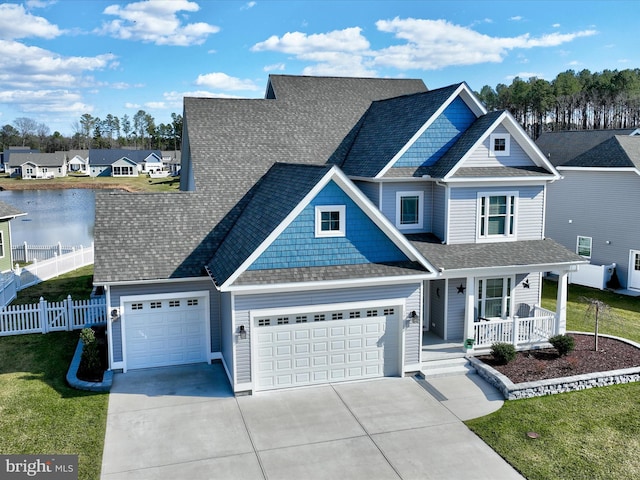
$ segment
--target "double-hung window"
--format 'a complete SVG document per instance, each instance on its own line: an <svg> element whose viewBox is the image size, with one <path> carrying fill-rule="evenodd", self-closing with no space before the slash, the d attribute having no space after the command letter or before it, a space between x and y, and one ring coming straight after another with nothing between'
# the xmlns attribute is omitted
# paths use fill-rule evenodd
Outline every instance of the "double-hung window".
<svg viewBox="0 0 640 480"><path fill-rule="evenodd" d="M578 236L577 239L577 253L581 256L587 258L591 258L592 252L592 237Z"/></svg>
<svg viewBox="0 0 640 480"><path fill-rule="evenodd" d="M423 211L424 195L422 191L414 191L410 192L396 192L396 226L400 229L408 229L412 228L421 229L423 226Z"/></svg>
<svg viewBox="0 0 640 480"><path fill-rule="evenodd" d="M512 277L502 277L498 278L487 278L478 280L478 288L477 311L479 317L490 318L508 318L511 313L512 289L513 281Z"/></svg>
<svg viewBox="0 0 640 480"><path fill-rule="evenodd" d="M517 202L517 194L513 192L506 193L486 194L478 194L478 238L496 240L502 239L515 238Z"/></svg>
<svg viewBox="0 0 640 480"><path fill-rule="evenodd" d="M344 205L328 205L324 206L316 206L315 211L315 233L316 237L338 237L345 236L346 230L345 215L346 217L346 209Z"/></svg>

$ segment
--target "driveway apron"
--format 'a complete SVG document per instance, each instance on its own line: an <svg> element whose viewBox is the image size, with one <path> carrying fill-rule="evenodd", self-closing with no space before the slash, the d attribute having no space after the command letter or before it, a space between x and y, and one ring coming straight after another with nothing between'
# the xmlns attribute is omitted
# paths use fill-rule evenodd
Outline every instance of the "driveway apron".
<svg viewBox="0 0 640 480"><path fill-rule="evenodd" d="M469 411L484 414L499 408L502 403L498 394L475 376L450 377L425 381L412 378L391 378L261 393L251 396L234 397L222 365L194 365L134 371L116 375L110 396L101 478L105 480L128 479L337 479L458 479L472 474L474 479L522 479L520 475L462 423Z"/></svg>

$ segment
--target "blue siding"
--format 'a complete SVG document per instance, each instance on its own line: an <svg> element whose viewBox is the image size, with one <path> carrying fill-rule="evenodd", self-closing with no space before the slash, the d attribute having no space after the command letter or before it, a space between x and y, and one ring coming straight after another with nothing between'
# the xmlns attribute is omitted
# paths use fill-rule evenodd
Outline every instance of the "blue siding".
<svg viewBox="0 0 640 480"><path fill-rule="evenodd" d="M463 132L477 119L462 99L457 97L444 111L410 147L394 165L394 167L415 167L432 165L450 148L459 136Z"/></svg>
<svg viewBox="0 0 640 480"><path fill-rule="evenodd" d="M332 180L248 269L253 270L340 265L396 261L404 261L408 259L393 243L339 187ZM346 235L342 237L315 238L315 207L321 205L346 205Z"/></svg>

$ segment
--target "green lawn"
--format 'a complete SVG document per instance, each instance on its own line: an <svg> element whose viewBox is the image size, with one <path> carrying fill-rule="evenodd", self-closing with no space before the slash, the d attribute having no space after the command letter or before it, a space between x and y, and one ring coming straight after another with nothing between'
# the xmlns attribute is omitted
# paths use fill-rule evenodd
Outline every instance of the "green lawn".
<svg viewBox="0 0 640 480"><path fill-rule="evenodd" d="M466 422L468 426L528 479L617 479L640 478L640 382L544 397L506 402L502 409L488 416ZM600 332L628 338L640 342L640 298L628 297L570 284L567 314L568 330L593 331L593 319L585 316L587 305L580 298L585 297L600 299L612 307L612 316L600 321ZM557 285L552 282L544 282L542 306L554 311ZM530 439L526 435L531 430L541 435L538 439Z"/></svg>
<svg viewBox="0 0 640 480"><path fill-rule="evenodd" d="M100 477L108 401L108 394L98 394L74 390L66 385L65 376L78 341L79 332L75 331L13 336L0 338L0 454L79 454L79 479L92 480Z"/></svg>
<svg viewBox="0 0 640 480"><path fill-rule="evenodd" d="M155 192L170 191L178 191L180 181L179 177L156 178L152 179L144 175L129 178L125 177L94 177L70 175L66 177L62 177L53 179L31 179L9 178L8 175L0 175L0 188L9 189L36 189L59 188L115 188L113 189L125 188L134 191L151 191Z"/></svg>
<svg viewBox="0 0 640 480"><path fill-rule="evenodd" d="M96 480L100 475L109 394L98 394L74 390L67 386L65 377L79 338L79 331L0 337L0 454L79 454L79 479ZM89 266L19 292L17 300L21 303L33 303L43 296L50 301L61 300L71 293L74 298L88 298L90 292L93 267Z"/></svg>

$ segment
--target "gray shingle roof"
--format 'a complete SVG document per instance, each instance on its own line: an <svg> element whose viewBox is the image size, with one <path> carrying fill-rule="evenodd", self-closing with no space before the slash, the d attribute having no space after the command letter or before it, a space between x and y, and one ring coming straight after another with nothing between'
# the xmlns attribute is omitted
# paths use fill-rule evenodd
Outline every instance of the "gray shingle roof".
<svg viewBox="0 0 640 480"><path fill-rule="evenodd" d="M554 166L562 165L615 135L629 135L636 129L612 129L608 130L592 130L549 132L543 133L535 142L544 155L549 159Z"/></svg>
<svg viewBox="0 0 640 480"><path fill-rule="evenodd" d="M563 166L582 167L608 167L612 168L629 167L640 168L640 136L625 136L617 135L604 141L598 145L583 153L571 160L563 164Z"/></svg>
<svg viewBox="0 0 640 480"><path fill-rule="evenodd" d="M551 239L507 242L444 245L434 240L432 235L406 235L413 245L437 268L446 270L453 270L498 267L519 266L527 267L560 264L571 264L586 263L584 259Z"/></svg>
<svg viewBox="0 0 640 480"><path fill-rule="evenodd" d="M460 84L455 84L441 89L374 102L370 106L358 126L352 143L349 147L344 160L334 156L331 161L341 166L342 170L348 175L374 177L387 165L398 152L453 94Z"/></svg>
<svg viewBox="0 0 640 480"><path fill-rule="evenodd" d="M319 267L304 267L298 268L244 271L233 284L238 286L249 285L290 283L355 279L359 279L402 276L417 275L429 273L424 267L417 262L395 262L382 264L363 264Z"/></svg>
<svg viewBox="0 0 640 480"><path fill-rule="evenodd" d="M59 152L57 153L11 153L9 163L10 167L17 167L27 162L32 162L38 166L47 167L59 167L65 164L65 155Z"/></svg>
<svg viewBox="0 0 640 480"><path fill-rule="evenodd" d="M157 155L161 159L162 155L160 150L143 150L121 149L90 149L88 156L90 165L110 165L114 162L124 157L136 163L141 163L152 153Z"/></svg>
<svg viewBox="0 0 640 480"><path fill-rule="evenodd" d="M95 247L96 251L94 278L95 283L201 276L207 273L203 270L255 192L252 188L276 162L323 165L373 101L424 91L426 87L421 80L275 76L269 78L268 95L277 99L231 99L185 98L184 105L185 141L182 148L189 148L197 192L153 194L99 194L96 199Z"/></svg>
<svg viewBox="0 0 640 480"><path fill-rule="evenodd" d="M256 185L252 192L250 199L230 231L207 266L208 270L218 285L222 285L283 221L291 212L330 170L332 166L321 166L286 164L279 163L274 165Z"/></svg>
<svg viewBox="0 0 640 480"><path fill-rule="evenodd" d="M4 220L7 219L16 218L14 217L25 215L26 213L19 210L11 205L4 202L0 201L0 219Z"/></svg>

